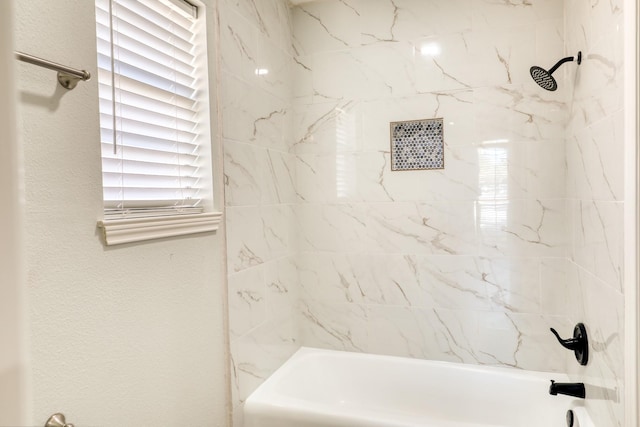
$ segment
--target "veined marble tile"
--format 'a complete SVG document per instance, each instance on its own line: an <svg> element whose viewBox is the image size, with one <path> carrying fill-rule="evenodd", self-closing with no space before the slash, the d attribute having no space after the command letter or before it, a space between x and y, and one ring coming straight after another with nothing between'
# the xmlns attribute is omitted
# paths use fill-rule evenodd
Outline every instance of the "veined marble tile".
<svg viewBox="0 0 640 427"><path fill-rule="evenodd" d="M396 3L383 0L364 1L360 0L356 0L352 3L360 16L359 23L361 36L360 43L363 45L399 41L400 39L396 33L399 26L397 22L399 15L399 9Z"/></svg>
<svg viewBox="0 0 640 427"><path fill-rule="evenodd" d="M292 94L295 104L307 105L312 103L314 95L313 88L313 55L307 56L301 56L299 55L292 58L292 73L293 83Z"/></svg>
<svg viewBox="0 0 640 427"><path fill-rule="evenodd" d="M318 53L314 55L312 66L313 67L312 84L314 94L313 99L316 104L328 101L347 99L358 99L366 93L369 87L370 72L356 55L359 50L352 49ZM376 86L372 86L376 96L380 96L380 86L378 81ZM385 86L386 91L381 95L385 96L391 93L391 88Z"/></svg>
<svg viewBox="0 0 640 427"><path fill-rule="evenodd" d="M283 117L283 149L279 151L287 152L291 154L295 154L295 146L296 142L294 134L294 123L295 109L292 103L289 103L285 109L285 113Z"/></svg>
<svg viewBox="0 0 640 427"><path fill-rule="evenodd" d="M299 237L298 246L301 251L334 251L357 252L368 250L373 242L369 236L367 219L369 215L367 206L360 204L310 204L301 204L296 207L297 216L300 226L298 233Z"/></svg>
<svg viewBox="0 0 640 427"><path fill-rule="evenodd" d="M232 339L237 338L247 333L266 320L266 296L264 270L262 266L247 269L229 276L228 280L229 292L229 328Z"/></svg>
<svg viewBox="0 0 640 427"><path fill-rule="evenodd" d="M437 35L425 38L413 40L415 52L415 65L416 87L418 93L438 92L473 88L473 84L477 78L473 67L470 67L470 47L467 33L459 33L455 34Z"/></svg>
<svg viewBox="0 0 640 427"><path fill-rule="evenodd" d="M250 142L253 137L253 123L255 115L253 111L253 102L246 102L252 99L253 87L247 83L240 80L225 72L222 72L222 77L226 83L221 87L220 96L222 115L221 123L223 138L230 139L241 142Z"/></svg>
<svg viewBox="0 0 640 427"><path fill-rule="evenodd" d="M421 272L416 257L409 255L368 254L365 259L364 269L359 273L359 277L364 276L365 272L371 276L364 286L369 302L381 305L389 305L410 307L420 307L428 306L425 290L425 282L420 276Z"/></svg>
<svg viewBox="0 0 640 427"><path fill-rule="evenodd" d="M572 102L570 129L592 124L606 116L613 114L623 107L624 94L623 89L624 88L622 43L615 33L599 39L588 52L583 52L583 60L576 72L576 76L572 84L575 88Z"/></svg>
<svg viewBox="0 0 640 427"><path fill-rule="evenodd" d="M571 317L576 322L581 321L587 325L591 349L589 365L580 368L573 360L567 365L573 380L585 382L589 397L584 403L596 424L622 426L624 417L623 351L624 319L624 300L621 294L623 244L622 191L622 120L624 47L621 2L617 0L599 2L591 1L567 0L565 5L567 49L571 51L583 50L583 63L573 72L566 73L566 84L573 89L568 100L570 108L570 121L567 128L567 153L569 170L568 193L577 199L571 201L571 262L567 271L571 305L578 309Z"/></svg>
<svg viewBox="0 0 640 427"><path fill-rule="evenodd" d="M422 288L424 289L426 302L425 306L430 307L458 310L489 310L491 306L488 293L490 286L483 268L484 261L478 257L445 255L439 256L425 256L417 255L410 258L414 260Z"/></svg>
<svg viewBox="0 0 640 427"><path fill-rule="evenodd" d="M544 312L541 306L541 275L540 260L536 258L522 258L510 257L508 258L493 258L483 259L483 280L486 284L493 311L536 314ZM561 288L561 282L556 288Z"/></svg>
<svg viewBox="0 0 640 427"><path fill-rule="evenodd" d="M592 36L590 20L591 3L579 0L565 0L564 10L571 13L564 13L565 27L565 38L566 52L576 52L583 49L587 50L592 44L590 40Z"/></svg>
<svg viewBox="0 0 640 427"><path fill-rule="evenodd" d="M476 313L472 311L458 311L412 308L393 306L369 306L369 351L381 354L465 363L477 363L474 340L477 335L477 322Z"/></svg>
<svg viewBox="0 0 640 427"><path fill-rule="evenodd" d="M362 173L358 168L358 155L350 153L325 154L327 155L304 154L296 156L297 193L299 200L306 202L319 202L334 203L340 201L360 201L364 199L359 195L361 183L357 176Z"/></svg>
<svg viewBox="0 0 640 427"><path fill-rule="evenodd" d="M250 25L256 28L261 38L271 38L274 42L283 44L287 43L286 36L288 32L288 27L281 0L224 0L228 9L237 11Z"/></svg>
<svg viewBox="0 0 640 427"><path fill-rule="evenodd" d="M405 41L434 34L443 34L466 31L471 29L471 0L433 1L428 3L418 0L398 0L393 2L386 0L356 0L355 5L361 16L361 21L362 44L369 44L392 41Z"/></svg>
<svg viewBox="0 0 640 427"><path fill-rule="evenodd" d="M281 46L275 44L269 39L263 38L259 38L258 42L258 53L254 75L259 82L262 88L268 91L283 100L288 101L293 94L292 79L293 74L292 69L292 64L293 60L289 53Z"/></svg>
<svg viewBox="0 0 640 427"><path fill-rule="evenodd" d="M229 73L234 75L246 82L257 82L255 72L258 62L258 42L257 29L237 13L229 6L227 0L220 3L221 22L220 23L220 53L222 68Z"/></svg>
<svg viewBox="0 0 640 427"><path fill-rule="evenodd" d="M225 138L257 145L266 148L272 148L286 151L290 148L284 140L284 118L287 113L288 104L256 86L245 83L226 73L222 73L225 77L225 85L222 85L221 95L222 111L222 131Z"/></svg>
<svg viewBox="0 0 640 427"><path fill-rule="evenodd" d="M418 90L416 80L416 69L414 65L414 59L416 54L414 46L407 42L389 42L385 43L379 43L373 46L364 46L352 50L353 56L363 71L366 85L361 86L362 91L358 95L358 99L365 100L386 97L399 97L417 94ZM325 79L314 78L314 89L320 93L328 93ZM348 83L357 87L361 82L353 81ZM314 68L318 69L318 64L314 63Z"/></svg>
<svg viewBox="0 0 640 427"><path fill-rule="evenodd" d="M512 143L488 142L477 144L477 186L480 200L533 199L542 199L563 198L565 194L565 186L557 184L564 182L566 176L565 149L563 139L551 141Z"/></svg>
<svg viewBox="0 0 640 427"><path fill-rule="evenodd" d="M364 303L367 296L364 289L367 285L370 277L369 273L362 278L357 275L362 269L362 265L365 261L364 255L352 254L346 254L342 252L300 252L297 257L297 266L300 277L300 284L303 300L310 300L331 303Z"/></svg>
<svg viewBox="0 0 640 427"><path fill-rule="evenodd" d="M372 168L370 180L375 182L384 192L381 200L385 200L385 196L394 201L469 201L476 200L480 193L479 180L480 172L478 162L478 154L476 148L461 146L452 146L445 144L444 156L445 160L445 168L440 170L416 171L391 171L389 153L385 152L377 154L385 161L378 161L377 169Z"/></svg>
<svg viewBox="0 0 640 427"><path fill-rule="evenodd" d="M259 204L262 198L263 168L264 162L261 160L264 155L264 150L248 144L240 143L229 140L224 140L224 169L225 201L228 206L255 205Z"/></svg>
<svg viewBox="0 0 640 427"><path fill-rule="evenodd" d="M250 137L249 142L265 148L269 148L282 151L289 151L290 145L284 140L285 132L286 118L289 106L288 101L282 100L260 89L254 89L254 93L250 99L239 102L256 102L250 111L252 111L251 122L249 126Z"/></svg>
<svg viewBox="0 0 640 427"><path fill-rule="evenodd" d="M613 383L624 378L624 297L622 293L610 287L593 277L589 277L586 271L580 269L580 282L584 287L585 309L585 317L588 327L588 331L592 353L591 362L598 367L599 372L592 376L605 381L599 385Z"/></svg>
<svg viewBox="0 0 640 427"><path fill-rule="evenodd" d="M584 381L587 386L587 393L594 398L587 402L588 408L596 421L609 425L622 425L623 411L624 380L623 375L623 345L624 326L623 322L624 302L622 295L579 266L576 270L578 278L577 282L580 299L584 308L583 314L575 321L582 321L587 325L591 349L590 360L586 370L575 371L575 363L570 371L577 380Z"/></svg>
<svg viewBox="0 0 640 427"><path fill-rule="evenodd" d="M478 233L481 241L481 254L487 256L514 256L555 257L564 256L566 252L567 240L565 229L565 205L563 200L488 200L477 202Z"/></svg>
<svg viewBox="0 0 640 427"><path fill-rule="evenodd" d="M474 111L477 142L513 142L547 140L559 140L564 136L565 116L565 105L562 99L556 94L543 90L532 82L526 85L510 85L498 87L488 87L474 90Z"/></svg>
<svg viewBox="0 0 640 427"><path fill-rule="evenodd" d="M525 369L549 370L562 372L567 352L560 347L548 352L542 342L549 339L556 340L549 331L549 325L555 325L562 329L569 326L568 320L561 317L544 318L538 315L497 313L463 310L429 309L389 306L349 304L315 304L305 305L302 312L306 322L302 340L303 345L344 349L349 350L468 363L518 367L531 366Z"/></svg>
<svg viewBox="0 0 640 427"><path fill-rule="evenodd" d="M437 351L436 342L431 340L433 333L429 325L424 322L426 315L423 311L418 311L410 307L402 306L368 306L368 326L369 332L367 344L367 351L375 354L379 354L403 357L413 357L423 359L428 359L436 353L436 361L444 356ZM451 354L444 357L451 357Z"/></svg>
<svg viewBox="0 0 640 427"><path fill-rule="evenodd" d="M235 406L242 404L250 394L294 353L299 347L299 343L294 339L295 329L293 319L278 319L266 322L245 336L231 341L230 349L231 357L231 367L232 399Z"/></svg>
<svg viewBox="0 0 640 427"><path fill-rule="evenodd" d="M555 0L539 0L535 1L525 0L511 0L507 1L483 0L472 0L473 4L473 29L494 29L516 27L532 22L555 18L563 15L563 2L559 2Z"/></svg>
<svg viewBox="0 0 640 427"><path fill-rule="evenodd" d="M582 199L590 199L614 201L623 199L624 185L624 170L621 166L624 159L623 129L621 124L622 120L617 120L618 114L614 117L606 117L589 127L578 130L574 135L570 135L566 140L567 148L567 162L570 171L568 183L570 194Z"/></svg>
<svg viewBox="0 0 640 427"><path fill-rule="evenodd" d="M613 288L621 292L623 288L623 279L624 219L623 204L619 202L581 201L573 205L571 222L573 226L572 254L575 262Z"/></svg>
<svg viewBox="0 0 640 427"><path fill-rule="evenodd" d="M608 35L615 34L622 40L623 32L622 22L624 5L622 0L612 0L608 1L590 1L591 10L589 14L589 18L590 30L592 34L592 40L596 41L597 39Z"/></svg>
<svg viewBox="0 0 640 427"><path fill-rule="evenodd" d="M324 155L298 155L296 167L298 197L304 202L348 202L365 201L369 202L431 200L475 200L478 195L478 170L475 150L467 147L445 147L445 169L424 171L391 171L389 152L339 153Z"/></svg>
<svg viewBox="0 0 640 427"><path fill-rule="evenodd" d="M444 138L446 146L463 145L470 145L474 139L474 125L473 92L469 90L462 90L458 91L442 91L417 95L411 97L373 100L362 103L362 134L364 151L390 151L390 134L389 123L398 121L437 118L444 118Z"/></svg>
<svg viewBox="0 0 640 427"><path fill-rule="evenodd" d="M567 176L566 147L561 139L553 139L555 140L541 141L534 143L525 143L525 160L522 167L519 171L524 175L524 181L526 184L527 193L522 196L528 198L545 199L562 198L566 196L566 186L561 184L566 182ZM518 176L517 172L514 176Z"/></svg>
<svg viewBox="0 0 640 427"><path fill-rule="evenodd" d="M294 256L288 256L264 264L267 311L269 318L279 318L287 314L291 317L296 315L298 298L299 298L299 277Z"/></svg>
<svg viewBox="0 0 640 427"><path fill-rule="evenodd" d="M261 207L260 211L262 224L262 236L267 248L267 259L271 260L285 256L288 256L295 252L296 244L296 230L294 216L294 207L290 205L268 205Z"/></svg>
<svg viewBox="0 0 640 427"><path fill-rule="evenodd" d="M548 70L561 58L565 57L565 54L569 54L574 51L567 46L564 39L565 33L564 20L561 14L548 20L538 21L535 25L535 62L529 57L530 65L537 65ZM558 69L558 77L564 80L563 75ZM575 51L577 55L579 49Z"/></svg>
<svg viewBox="0 0 640 427"><path fill-rule="evenodd" d="M414 309L414 313L418 317L422 334L421 338L424 346L424 352L427 359L431 359L476 364L480 361L476 352L476 342L478 334L478 312L469 310L425 309Z"/></svg>
<svg viewBox="0 0 640 427"><path fill-rule="evenodd" d="M388 253L439 254L463 255L468 254L477 254L478 248L475 219L475 210L472 202L441 202L419 203L398 202L393 204L387 203L367 204L367 225L366 229L368 241L375 242L368 246L369 250Z"/></svg>
<svg viewBox="0 0 640 427"><path fill-rule="evenodd" d="M232 206L252 205L295 202L296 196L294 185L295 177L295 171L294 156L289 154L271 150L266 150L250 144L239 143L229 140L225 140L224 154L225 158L225 193L227 205Z"/></svg>
<svg viewBox="0 0 640 427"><path fill-rule="evenodd" d="M312 153L318 154L323 153L350 152L359 151L362 146L362 118L360 110L360 103L352 100L337 100L332 102L310 105L296 105L294 116L294 149L297 154Z"/></svg>
<svg viewBox="0 0 640 427"><path fill-rule="evenodd" d="M262 190L261 199L263 203L282 203L289 204L293 203L297 200L295 184L296 180L296 170L295 157L291 154L273 150L265 150L264 155L264 163L259 165L259 169L262 173L262 177L261 186Z"/></svg>
<svg viewBox="0 0 640 427"><path fill-rule="evenodd" d="M585 381L586 392L592 397L586 404L595 421L603 424L621 426L623 417L624 369L623 357L624 341L624 296L579 266L574 269L576 280L576 292L574 298L581 306L581 312L574 318L575 322L581 321L586 324L590 345L589 364L585 367L580 367L572 360L568 370L570 377L576 381Z"/></svg>
<svg viewBox="0 0 640 427"><path fill-rule="evenodd" d="M262 264L268 259L269 253L269 249L265 240L260 208L258 207L227 207L226 212L227 240L227 260L229 272L236 272Z"/></svg>
<svg viewBox="0 0 640 427"><path fill-rule="evenodd" d="M477 353L479 363L509 366L544 371L564 372L569 352L555 342L556 338L551 334L549 328L553 327L558 330L566 330L573 327L568 318L563 316L545 316L534 314L479 312L478 317Z"/></svg>
<svg viewBox="0 0 640 427"><path fill-rule="evenodd" d="M294 26L294 45L297 52L304 55L327 51L343 50L360 44L360 14L352 5L352 0L336 2L316 2L306 3L296 7L292 10Z"/></svg>
<svg viewBox="0 0 640 427"><path fill-rule="evenodd" d="M291 20L288 2L280 0L251 0L255 3L255 7L259 21L259 27L262 31L263 39L265 34L271 40L283 49L289 49L291 44Z"/></svg>
<svg viewBox="0 0 640 427"><path fill-rule="evenodd" d="M572 274L570 274L571 262L565 258L541 258L540 289L541 313L549 315L564 316L571 318L575 318L579 308L576 305L576 301L572 297L573 293Z"/></svg>
<svg viewBox="0 0 640 427"><path fill-rule="evenodd" d="M526 83L530 81L529 69L536 55L534 34L536 29L535 22L515 28L501 29L494 28L482 31L474 31L467 36L470 53L469 57L463 61L470 72L468 80L474 87L495 86Z"/></svg>
<svg viewBox="0 0 640 427"><path fill-rule="evenodd" d="M300 328L301 344L307 346L352 351L367 352L368 342L368 311L366 307L356 304L330 304L313 301L302 301L301 302Z"/></svg>
<svg viewBox="0 0 640 427"><path fill-rule="evenodd" d="M351 303L408 306L420 306L424 304L424 292L420 284L414 258L410 256L353 253L303 252L298 257L301 284L305 298L330 303Z"/></svg>

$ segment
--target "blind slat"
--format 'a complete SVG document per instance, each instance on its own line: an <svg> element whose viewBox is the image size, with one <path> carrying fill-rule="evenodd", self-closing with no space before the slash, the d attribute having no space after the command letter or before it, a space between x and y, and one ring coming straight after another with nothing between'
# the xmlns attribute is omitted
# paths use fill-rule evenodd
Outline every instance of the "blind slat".
<svg viewBox="0 0 640 427"><path fill-rule="evenodd" d="M160 125L146 122L139 117L133 119L123 118L116 113L117 118L116 127L116 132L126 134L124 133L137 134L144 136L153 137L159 139L169 139L181 142L189 142L195 140L196 133L185 130L180 130L173 127ZM112 127L112 123L106 123L105 129L108 129ZM103 116L108 116L109 119L111 115L100 115Z"/></svg>
<svg viewBox="0 0 640 427"><path fill-rule="evenodd" d="M143 118L145 123L153 124L159 127L170 128L192 133L197 124L197 117L192 119L186 119L178 117L178 111L160 111L157 109L152 110L153 105L148 105L140 106L115 102L116 116L137 117L139 122ZM112 103L104 100L100 100L100 108L111 108Z"/></svg>
<svg viewBox="0 0 640 427"><path fill-rule="evenodd" d="M144 43L138 39L134 39L120 35L118 39L114 41L114 46L119 49L126 49L133 53L145 56L148 59L160 64L171 62L178 70L187 75L191 75L193 71L194 67L192 66L194 58L190 53L180 51L172 50L170 56L167 52L167 49L159 49ZM99 26L100 31L98 34L98 52L108 57L110 56L111 47L109 29ZM105 37L101 37L101 33L105 33ZM124 42L120 43L121 39Z"/></svg>
<svg viewBox="0 0 640 427"><path fill-rule="evenodd" d="M154 38L165 40L172 40L173 44L179 47L188 47L191 43L191 23L187 22L178 23L179 15L168 11L164 16L153 9L163 8L162 2L156 1L151 1L148 7L143 5L138 1L131 1L113 0L114 24L124 25L128 28L132 26L139 28L141 32L153 35ZM115 31L121 31L120 27L115 25ZM103 10L109 11L108 6Z"/></svg>
<svg viewBox="0 0 640 427"><path fill-rule="evenodd" d="M111 161L115 160L119 161L146 162L162 165L193 166L199 165L197 156L188 153L176 154L155 150L150 150L145 148L129 147L124 147L122 152L126 152L126 158L120 157L120 154L113 154L113 150L111 144L102 143L103 155L103 168Z"/></svg>
<svg viewBox="0 0 640 427"><path fill-rule="evenodd" d="M120 76L119 85L115 90L116 100L118 100L131 94L146 98L151 103L155 105L164 104L173 105L193 112L196 107L196 101L192 98L182 96L174 93L170 93L134 80ZM98 78L102 80L100 84L100 98L112 101L111 85L106 81L110 81L110 71L100 70Z"/></svg>
<svg viewBox="0 0 640 427"><path fill-rule="evenodd" d="M112 159L106 158L103 167L103 172L116 173L129 173L129 171L135 171L131 174L142 174L158 176L169 176L178 177L188 169L191 175L197 170L197 166L185 164L150 162L131 160Z"/></svg>
<svg viewBox="0 0 640 427"><path fill-rule="evenodd" d="M150 52L165 54L169 52L186 64L192 64L195 58L195 51L191 44L182 44L178 45L171 39L164 39L158 37L147 29L136 27L135 25L114 17L114 25L117 30L114 34L113 42L116 44L129 45L132 50L139 46L146 46L150 48ZM96 34L97 38L111 43L111 21L107 13L104 17L100 14L97 21ZM134 43L128 43L128 41L134 41Z"/></svg>

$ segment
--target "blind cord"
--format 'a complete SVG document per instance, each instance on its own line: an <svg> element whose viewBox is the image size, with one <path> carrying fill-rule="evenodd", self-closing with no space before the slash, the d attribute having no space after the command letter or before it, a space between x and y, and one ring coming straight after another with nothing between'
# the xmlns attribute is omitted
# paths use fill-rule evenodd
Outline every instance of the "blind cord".
<svg viewBox="0 0 640 427"><path fill-rule="evenodd" d="M112 120L113 132L112 136L113 140L113 154L116 155L117 153L117 147L116 124L117 120L116 111L116 106L115 95L116 91L115 86L115 60L114 56L115 51L114 42L114 27L113 0L109 0L110 34L110 49L111 81L112 103Z"/></svg>

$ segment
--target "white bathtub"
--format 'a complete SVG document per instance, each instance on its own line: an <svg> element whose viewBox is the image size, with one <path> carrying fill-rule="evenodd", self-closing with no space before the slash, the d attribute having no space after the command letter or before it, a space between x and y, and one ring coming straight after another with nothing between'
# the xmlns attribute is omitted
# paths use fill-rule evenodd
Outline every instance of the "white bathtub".
<svg viewBox="0 0 640 427"><path fill-rule="evenodd" d="M559 374L522 371L514 369L489 367L306 348L301 348L245 401L243 427L564 427L566 411L572 408L580 419L580 427L593 427L578 399L565 396L549 396L548 391L551 378L561 383L568 381L566 376Z"/></svg>

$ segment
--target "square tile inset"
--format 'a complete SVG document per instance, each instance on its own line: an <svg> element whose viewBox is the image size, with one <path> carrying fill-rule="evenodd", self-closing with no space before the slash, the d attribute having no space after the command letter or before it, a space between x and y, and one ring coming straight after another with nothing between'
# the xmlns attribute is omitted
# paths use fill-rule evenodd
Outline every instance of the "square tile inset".
<svg viewBox="0 0 640 427"><path fill-rule="evenodd" d="M443 118L430 119L395 122L390 123L391 137L391 171L415 170L444 169Z"/></svg>

